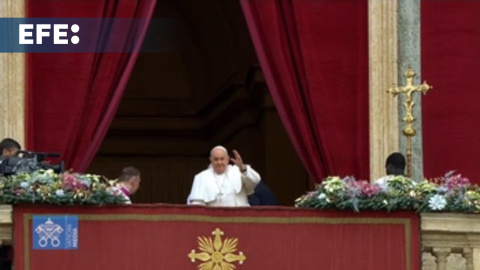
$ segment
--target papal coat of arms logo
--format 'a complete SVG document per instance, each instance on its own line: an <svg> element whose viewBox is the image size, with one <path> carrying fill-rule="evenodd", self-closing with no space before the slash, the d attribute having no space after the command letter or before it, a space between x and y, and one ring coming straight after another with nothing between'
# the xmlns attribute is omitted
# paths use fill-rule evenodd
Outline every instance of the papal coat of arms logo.
<svg viewBox="0 0 480 270"><path fill-rule="evenodd" d="M53 247L57 247L61 244L60 237L61 233L64 231L62 227L58 224L54 223L49 217L48 219L45 223L41 224L35 228L35 232L37 233L39 237L38 244L40 247L45 247L50 243Z"/></svg>

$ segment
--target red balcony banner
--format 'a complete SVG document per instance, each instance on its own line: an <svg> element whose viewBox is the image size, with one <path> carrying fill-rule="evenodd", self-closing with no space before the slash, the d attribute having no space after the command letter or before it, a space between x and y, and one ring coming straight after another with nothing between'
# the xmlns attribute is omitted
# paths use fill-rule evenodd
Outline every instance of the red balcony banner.
<svg viewBox="0 0 480 270"><path fill-rule="evenodd" d="M208 208L196 206L158 205L138 205L114 207L49 207L39 206L14 206L14 257L15 269L35 270L40 269L70 269L175 269L184 270L193 269L212 270L236 269L240 270L299 269L361 269L418 270L421 264L419 215L411 212L386 213L382 212L359 213L310 210L282 207L238 208Z"/></svg>

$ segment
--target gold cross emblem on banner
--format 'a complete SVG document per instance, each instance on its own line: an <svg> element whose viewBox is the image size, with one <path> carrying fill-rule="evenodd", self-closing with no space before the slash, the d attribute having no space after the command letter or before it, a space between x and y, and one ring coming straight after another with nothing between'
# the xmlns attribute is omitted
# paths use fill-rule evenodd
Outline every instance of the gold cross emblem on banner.
<svg viewBox="0 0 480 270"><path fill-rule="evenodd" d="M236 269L235 262L242 264L246 260L246 256L241 252L234 254L237 250L238 238L226 238L222 242L222 237L225 233L218 228L216 228L212 233L214 238L202 236L198 237L198 242L200 253L196 253L194 249L187 255L194 263L196 259L203 262L197 266L199 270L232 270Z"/></svg>

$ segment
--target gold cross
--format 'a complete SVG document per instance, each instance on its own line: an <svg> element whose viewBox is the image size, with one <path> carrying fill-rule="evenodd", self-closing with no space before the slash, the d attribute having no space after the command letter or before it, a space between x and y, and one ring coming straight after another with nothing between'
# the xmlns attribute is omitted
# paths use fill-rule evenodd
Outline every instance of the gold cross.
<svg viewBox="0 0 480 270"><path fill-rule="evenodd" d="M395 86L386 90L387 92L393 94L395 97L399 94L405 94L406 98L404 103L405 111L405 117L402 118L403 122L405 122L405 126L403 130L403 134L407 137L407 147L406 151L407 157L407 176L410 177L412 176L412 138L416 133L413 124L416 119L413 114L413 108L415 104L412 97L415 92L420 92L426 94L427 91L433 88L433 87L424 82L420 85L414 85L413 81L416 75L415 71L409 66L404 75L406 78L406 85L402 87Z"/></svg>
<svg viewBox="0 0 480 270"><path fill-rule="evenodd" d="M193 264L197 260L202 262L197 266L201 270L215 270L213 269L232 270L237 269L235 263L242 264L247 258L242 252L238 252L238 254L234 254L238 248L238 238L228 238L222 239L224 232L217 228L212 233L214 238L202 236L197 238L199 247L197 248L202 252L197 253L194 248L188 255Z"/></svg>
<svg viewBox="0 0 480 270"><path fill-rule="evenodd" d="M421 92L425 94L429 90L433 88L433 87L429 85L425 82L420 85L413 85L413 81L416 74L414 70L409 66L407 70L404 74L407 81L405 86L401 87L397 87L395 86L389 89L387 89L387 93L391 93L395 96L399 94L406 94L406 99L404 105L406 112L405 116L402 120L407 124L403 130L403 134L406 136L415 136L416 132L413 126L413 122L417 119L413 115L413 108L415 104L412 96L414 92Z"/></svg>

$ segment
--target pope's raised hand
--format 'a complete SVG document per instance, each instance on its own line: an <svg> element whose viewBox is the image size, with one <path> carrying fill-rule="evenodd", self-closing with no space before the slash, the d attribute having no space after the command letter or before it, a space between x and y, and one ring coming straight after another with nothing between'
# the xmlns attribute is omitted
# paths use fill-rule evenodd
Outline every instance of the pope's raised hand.
<svg viewBox="0 0 480 270"><path fill-rule="evenodd" d="M246 170L246 167L244 163L243 162L242 158L238 152L239 151L233 150L234 157L232 158L231 159L231 160L235 165L239 167L239 168L242 172Z"/></svg>

